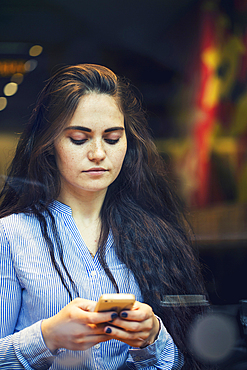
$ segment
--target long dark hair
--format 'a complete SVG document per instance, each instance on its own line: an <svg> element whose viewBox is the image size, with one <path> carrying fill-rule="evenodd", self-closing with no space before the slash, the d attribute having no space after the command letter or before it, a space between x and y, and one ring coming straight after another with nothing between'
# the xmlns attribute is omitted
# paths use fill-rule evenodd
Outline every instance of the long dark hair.
<svg viewBox="0 0 247 370"><path fill-rule="evenodd" d="M120 260L133 272L142 292L144 301L151 306L156 314L161 317L166 327L185 356L187 369L201 368L187 351L187 331L196 314L200 313L200 307L196 310L188 307L166 309L161 306L162 297L168 294L205 294L198 262L194 255L188 235L188 230L179 201L173 193L166 176L166 171L163 161L159 155L152 140L141 104L129 82L116 76L113 72L103 66L84 64L62 68L50 79L41 93L30 120L19 141L15 156L9 169L7 180L0 195L2 201L0 209L0 218L14 213L25 212L34 214L39 220L42 232L48 246L53 264L71 297L77 293L76 284L72 280L63 260L63 250L53 216L48 207L51 202L58 197L60 190L60 180L54 155L54 141L72 117L82 96L91 92L110 95L115 98L120 110L124 114L127 139L127 152L118 178L109 187L101 211L102 228L99 243L99 255L102 266L118 291L118 287L105 261L105 246L109 230L113 233L116 252ZM51 222L60 256L61 269L54 256L54 246L47 232L47 221ZM70 287L64 277L64 272L70 278Z"/></svg>

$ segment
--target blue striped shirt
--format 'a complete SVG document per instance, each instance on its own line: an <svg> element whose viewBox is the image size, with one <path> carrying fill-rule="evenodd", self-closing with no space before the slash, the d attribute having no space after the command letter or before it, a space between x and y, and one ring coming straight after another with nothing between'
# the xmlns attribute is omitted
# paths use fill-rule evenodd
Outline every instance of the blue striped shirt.
<svg viewBox="0 0 247 370"><path fill-rule="evenodd" d="M0 324L0 368L9 369L102 369L107 370L122 369L181 369L183 362L183 358L161 321L161 327L157 341L143 349L133 348L122 342L115 340L100 343L85 351L72 351L61 348L53 355L46 346L42 337L41 326L42 319L48 318L58 313L70 301L69 296L52 264L48 249L42 234L38 220L33 215L13 214L0 220ZM115 293L113 285L100 264L97 255L93 258L85 244L74 221L70 207L55 200L50 207L54 216L63 247L64 253L64 261L78 289L80 297L97 301L102 293ZM141 293L133 274L116 256L111 232L108 237L106 249L106 261L119 287L120 293L133 293L138 301L143 301ZM50 225L48 225L48 232L55 245ZM55 258L59 261L58 252L55 247ZM65 279L70 287L69 278L64 274Z"/></svg>

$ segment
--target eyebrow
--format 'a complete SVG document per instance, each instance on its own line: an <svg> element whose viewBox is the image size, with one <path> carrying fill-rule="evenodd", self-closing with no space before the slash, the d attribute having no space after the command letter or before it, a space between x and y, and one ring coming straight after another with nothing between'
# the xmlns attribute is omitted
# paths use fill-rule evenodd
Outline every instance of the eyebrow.
<svg viewBox="0 0 247 370"><path fill-rule="evenodd" d="M89 128L81 126L69 126L64 129L66 130L76 130L88 132L92 132L93 131ZM123 131L126 129L123 127L111 127L113 128L109 128L103 131L106 133L114 131L122 130Z"/></svg>

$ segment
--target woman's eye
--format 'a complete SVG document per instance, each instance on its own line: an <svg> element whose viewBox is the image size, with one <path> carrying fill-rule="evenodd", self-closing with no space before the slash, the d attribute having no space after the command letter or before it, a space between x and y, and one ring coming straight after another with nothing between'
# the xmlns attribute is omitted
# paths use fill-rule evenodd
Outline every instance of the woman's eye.
<svg viewBox="0 0 247 370"><path fill-rule="evenodd" d="M111 139L105 138L105 141L109 144L113 145L116 144L119 140L119 138L115 139Z"/></svg>
<svg viewBox="0 0 247 370"><path fill-rule="evenodd" d="M84 144L87 140L88 139L83 139L77 140L79 139L73 139L71 136L70 138L71 142L76 145L80 145Z"/></svg>

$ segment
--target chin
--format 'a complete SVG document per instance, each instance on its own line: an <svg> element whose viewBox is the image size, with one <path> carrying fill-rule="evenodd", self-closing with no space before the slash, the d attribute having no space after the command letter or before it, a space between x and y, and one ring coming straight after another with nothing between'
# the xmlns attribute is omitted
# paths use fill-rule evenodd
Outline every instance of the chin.
<svg viewBox="0 0 247 370"><path fill-rule="evenodd" d="M87 188L81 189L87 192L92 193L103 192L107 190L108 186L106 187L99 187L93 188L95 187L89 188Z"/></svg>

